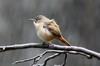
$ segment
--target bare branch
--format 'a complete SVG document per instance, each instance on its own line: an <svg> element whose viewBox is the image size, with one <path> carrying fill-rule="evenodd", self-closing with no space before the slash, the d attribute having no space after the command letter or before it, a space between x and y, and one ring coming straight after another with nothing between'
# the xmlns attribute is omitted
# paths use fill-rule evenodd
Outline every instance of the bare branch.
<svg viewBox="0 0 100 66"><path fill-rule="evenodd" d="M25 48L43 48L43 49L52 49L53 50L75 51L78 52L78 54L85 55L85 56L87 55L87 57L91 58L94 57L100 60L100 53L82 47L77 47L77 46L60 46L60 45L55 45L55 44L49 45L49 46L43 46L42 44L38 43L15 44L15 45L9 45L9 46L0 46L0 52L8 51L9 50L25 49ZM53 46L52 46L53 45ZM75 53L74 53L75 54ZM76 54L77 54L77 53Z"/></svg>
<svg viewBox="0 0 100 66"><path fill-rule="evenodd" d="M22 60L15 61L15 62L11 64L14 64L21 63L34 60L33 64L32 65L36 64L45 54L50 53L67 53L65 51L55 50L47 50L42 53L34 57Z"/></svg>
<svg viewBox="0 0 100 66"><path fill-rule="evenodd" d="M36 64L45 54L50 53L56 53L65 54L64 64L65 64L67 57L67 53L72 54L79 55L77 54L85 56L88 58L90 58L90 55L85 54L80 52L72 51L68 51L56 50L47 50L42 53L34 57L27 59L15 61L15 62L11 64L14 64L21 63L34 60L33 64L32 65ZM62 66L63 66L63 65L62 64Z"/></svg>

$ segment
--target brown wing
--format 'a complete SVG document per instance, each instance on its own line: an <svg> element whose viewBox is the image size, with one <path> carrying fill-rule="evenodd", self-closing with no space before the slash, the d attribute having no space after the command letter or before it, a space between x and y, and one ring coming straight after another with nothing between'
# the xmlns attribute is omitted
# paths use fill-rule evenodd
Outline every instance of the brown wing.
<svg viewBox="0 0 100 66"><path fill-rule="evenodd" d="M61 37L61 32L59 27L54 20L50 22L48 22L47 21L46 26L49 31L55 36Z"/></svg>

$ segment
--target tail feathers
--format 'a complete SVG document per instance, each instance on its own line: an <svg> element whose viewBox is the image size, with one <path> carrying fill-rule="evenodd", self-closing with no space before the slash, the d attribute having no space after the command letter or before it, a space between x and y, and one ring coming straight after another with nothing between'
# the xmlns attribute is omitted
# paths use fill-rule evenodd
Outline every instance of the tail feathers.
<svg viewBox="0 0 100 66"><path fill-rule="evenodd" d="M54 37L58 40L59 40L68 46L71 46L71 44L67 41L61 36L62 37Z"/></svg>

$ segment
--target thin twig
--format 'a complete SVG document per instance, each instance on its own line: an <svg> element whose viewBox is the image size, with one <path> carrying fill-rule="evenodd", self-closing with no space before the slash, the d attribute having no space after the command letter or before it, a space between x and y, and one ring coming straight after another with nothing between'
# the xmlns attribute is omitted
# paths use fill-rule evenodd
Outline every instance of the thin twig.
<svg viewBox="0 0 100 66"><path fill-rule="evenodd" d="M65 53L64 63L61 65L64 66L66 65L67 57L67 53Z"/></svg>
<svg viewBox="0 0 100 66"><path fill-rule="evenodd" d="M60 55L60 53L56 53L56 54L50 56L45 59L43 66L46 66L48 60L49 61L51 59L52 59Z"/></svg>
<svg viewBox="0 0 100 66"><path fill-rule="evenodd" d="M78 55L78 54L81 55L82 55L88 58L88 59L92 59L92 56L79 52L73 51L68 51L56 50L47 50L42 53L34 57L22 60L15 61L15 62L11 64L14 64L21 63L34 60L32 65L36 64L45 54L50 53L58 53L65 54L66 53Z"/></svg>
<svg viewBox="0 0 100 66"><path fill-rule="evenodd" d="M39 57L39 55L36 56L31 58L30 58L22 60L19 60L12 63L12 64L16 64L25 62L33 60Z"/></svg>
<svg viewBox="0 0 100 66"><path fill-rule="evenodd" d="M94 56L90 55L80 52L74 51L68 51L69 54L80 55L87 57L88 59L92 59L93 57Z"/></svg>
<svg viewBox="0 0 100 66"><path fill-rule="evenodd" d="M46 53L47 55L47 51L44 52L38 55L39 56L35 59L34 60L33 64L32 65L36 64Z"/></svg>

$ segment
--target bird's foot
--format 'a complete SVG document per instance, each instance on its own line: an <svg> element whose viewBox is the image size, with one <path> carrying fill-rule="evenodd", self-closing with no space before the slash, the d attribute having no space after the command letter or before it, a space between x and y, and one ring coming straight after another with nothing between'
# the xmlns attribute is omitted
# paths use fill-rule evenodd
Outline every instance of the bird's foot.
<svg viewBox="0 0 100 66"><path fill-rule="evenodd" d="M41 44L45 47L49 47L49 43L43 42L43 44Z"/></svg>
<svg viewBox="0 0 100 66"><path fill-rule="evenodd" d="M50 43L45 42L44 41L42 45L45 47L53 46L51 47L55 46L49 42Z"/></svg>

